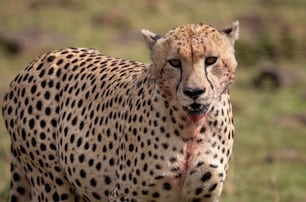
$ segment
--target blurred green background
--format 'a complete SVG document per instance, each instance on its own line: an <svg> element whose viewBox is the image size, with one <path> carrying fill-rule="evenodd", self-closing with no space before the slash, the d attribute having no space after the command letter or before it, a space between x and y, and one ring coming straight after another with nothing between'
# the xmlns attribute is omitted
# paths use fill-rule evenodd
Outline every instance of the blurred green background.
<svg viewBox="0 0 306 202"><path fill-rule="evenodd" d="M231 90L235 119L236 131L234 153L221 202L306 202L306 196L306 9L306 0L179 0L175 1L147 0L106 1L100 0L83 1L79 0L0 0L0 104L10 81L19 72L35 57L45 52L70 46L95 48L105 54L149 63L149 54L142 40L139 30L143 28L162 34L173 27L181 24L202 22L213 25L221 29L236 20L240 21L241 30L240 39L236 44L236 51L239 64L236 75L236 80ZM0 117L0 201L7 201L10 183L9 165L10 143L9 136Z"/></svg>

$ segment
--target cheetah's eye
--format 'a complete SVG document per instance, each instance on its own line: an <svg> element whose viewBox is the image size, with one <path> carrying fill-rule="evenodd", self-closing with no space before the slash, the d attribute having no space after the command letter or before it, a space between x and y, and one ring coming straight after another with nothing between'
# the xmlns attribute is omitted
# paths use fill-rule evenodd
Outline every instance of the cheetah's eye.
<svg viewBox="0 0 306 202"><path fill-rule="evenodd" d="M210 57L206 57L205 60L205 65L208 66L213 64L217 61L218 57L212 56L208 56Z"/></svg>
<svg viewBox="0 0 306 202"><path fill-rule="evenodd" d="M178 59L171 59L167 61L169 62L168 63L172 66L176 68L180 68L181 66L181 61Z"/></svg>

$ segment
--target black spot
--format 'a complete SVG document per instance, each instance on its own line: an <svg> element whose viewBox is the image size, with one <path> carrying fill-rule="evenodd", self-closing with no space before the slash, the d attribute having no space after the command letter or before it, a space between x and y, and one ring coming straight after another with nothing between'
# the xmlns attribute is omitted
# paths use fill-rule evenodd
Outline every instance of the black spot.
<svg viewBox="0 0 306 202"><path fill-rule="evenodd" d="M32 114L33 110L32 106L29 106L28 109L28 114Z"/></svg>
<svg viewBox="0 0 306 202"><path fill-rule="evenodd" d="M32 136L31 143L34 148L36 145L36 139L33 137Z"/></svg>
<svg viewBox="0 0 306 202"><path fill-rule="evenodd" d="M209 192L213 191L217 186L217 183L216 183L212 185L211 185L209 189Z"/></svg>
<svg viewBox="0 0 306 202"><path fill-rule="evenodd" d="M56 191L53 195L53 201L59 201L59 196L57 192Z"/></svg>
<svg viewBox="0 0 306 202"><path fill-rule="evenodd" d="M43 120L41 120L40 123L41 128L45 128L46 124L47 123Z"/></svg>
<svg viewBox="0 0 306 202"><path fill-rule="evenodd" d="M95 187L97 184L96 180L95 180L93 177L90 181L91 186Z"/></svg>
<svg viewBox="0 0 306 202"><path fill-rule="evenodd" d="M126 177L127 178L125 173L124 173L121 178L123 181L126 181Z"/></svg>
<svg viewBox="0 0 306 202"><path fill-rule="evenodd" d="M161 175L157 176L153 179L159 180L165 178Z"/></svg>
<svg viewBox="0 0 306 202"><path fill-rule="evenodd" d="M48 159L50 160L54 160L55 159L54 155L50 155L52 154L48 155Z"/></svg>
<svg viewBox="0 0 306 202"><path fill-rule="evenodd" d="M115 164L115 160L112 158L109 160L109 164L112 166Z"/></svg>
<svg viewBox="0 0 306 202"><path fill-rule="evenodd" d="M82 106L83 102L82 98L81 101L80 99L77 105L79 108Z"/></svg>
<svg viewBox="0 0 306 202"><path fill-rule="evenodd" d="M75 139L75 135L72 134L70 138L70 142L72 145Z"/></svg>
<svg viewBox="0 0 306 202"><path fill-rule="evenodd" d="M71 163L75 162L74 161L74 155L72 154L71 153L70 158Z"/></svg>
<svg viewBox="0 0 306 202"><path fill-rule="evenodd" d="M24 141L26 139L26 135L27 135L25 130L23 128L21 132L22 138Z"/></svg>
<svg viewBox="0 0 306 202"><path fill-rule="evenodd" d="M48 194L51 190L51 188L49 184L45 184L45 190Z"/></svg>
<svg viewBox="0 0 306 202"><path fill-rule="evenodd" d="M13 107L9 106L8 111L7 111L9 115L12 113L12 108Z"/></svg>
<svg viewBox="0 0 306 202"><path fill-rule="evenodd" d="M50 80L48 83L48 87L51 88L55 85L54 84L53 80Z"/></svg>
<svg viewBox="0 0 306 202"><path fill-rule="evenodd" d="M102 140L102 135L100 134L98 134L98 141L101 142Z"/></svg>
<svg viewBox="0 0 306 202"><path fill-rule="evenodd" d="M92 160L91 158L88 162L89 167L90 166L93 166L94 162L93 158Z"/></svg>
<svg viewBox="0 0 306 202"><path fill-rule="evenodd" d="M50 144L50 149L54 151L58 150L57 149L57 148L54 144Z"/></svg>
<svg viewBox="0 0 306 202"><path fill-rule="evenodd" d="M44 97L46 100L50 99L50 94L47 90L44 95Z"/></svg>
<svg viewBox="0 0 306 202"><path fill-rule="evenodd" d="M80 147L82 143L82 138L80 137L77 142L77 147Z"/></svg>
<svg viewBox="0 0 306 202"><path fill-rule="evenodd" d="M163 184L163 189L167 190L171 190L171 185L170 184L166 182L166 183Z"/></svg>
<svg viewBox="0 0 306 202"><path fill-rule="evenodd" d="M149 194L148 193L148 191L146 190L142 190L142 194L145 195Z"/></svg>
<svg viewBox="0 0 306 202"><path fill-rule="evenodd" d="M34 94L36 92L37 88L36 84L35 86L34 84L31 88L31 93Z"/></svg>
<svg viewBox="0 0 306 202"><path fill-rule="evenodd" d="M54 127L58 126L57 125L57 121L54 119L51 120L51 125Z"/></svg>
<svg viewBox="0 0 306 202"><path fill-rule="evenodd" d="M21 187L17 187L17 191L19 194L24 195L25 193L25 188Z"/></svg>
<svg viewBox="0 0 306 202"><path fill-rule="evenodd" d="M101 163L100 162L96 164L96 169L99 171L101 168Z"/></svg>
<svg viewBox="0 0 306 202"><path fill-rule="evenodd" d="M54 71L54 68L51 67L48 72L48 75L52 75Z"/></svg>
<svg viewBox="0 0 306 202"><path fill-rule="evenodd" d="M40 145L40 150L45 151L46 151L46 145L42 143Z"/></svg>
<svg viewBox="0 0 306 202"><path fill-rule="evenodd" d="M205 164L204 163L203 161L199 161L196 166L199 167L200 167Z"/></svg>
<svg viewBox="0 0 306 202"><path fill-rule="evenodd" d="M65 57L67 58L68 58L68 59L73 57L75 55L71 54L69 54Z"/></svg>
<svg viewBox="0 0 306 202"><path fill-rule="evenodd" d="M72 125L76 125L77 121L77 117L76 116L73 120L72 118L72 123L71 121Z"/></svg>
<svg viewBox="0 0 306 202"><path fill-rule="evenodd" d="M45 80L41 82L41 87L44 88L46 87L46 81Z"/></svg>
<svg viewBox="0 0 306 202"><path fill-rule="evenodd" d="M210 164L209 166L213 168L218 168L218 165Z"/></svg>
<svg viewBox="0 0 306 202"><path fill-rule="evenodd" d="M59 59L56 64L59 65L63 63L63 59Z"/></svg>
<svg viewBox="0 0 306 202"><path fill-rule="evenodd" d="M111 181L110 177L106 176L105 176L104 180L107 185L111 183Z"/></svg>
<svg viewBox="0 0 306 202"><path fill-rule="evenodd" d="M82 154L79 156L79 161L80 163L84 162L85 156L86 155Z"/></svg>
<svg viewBox="0 0 306 202"><path fill-rule="evenodd" d="M161 195L157 192L156 192L152 194L153 198L159 198L160 196Z"/></svg>
<svg viewBox="0 0 306 202"><path fill-rule="evenodd" d="M45 133L41 132L40 134L40 138L44 140L46 137Z"/></svg>
<svg viewBox="0 0 306 202"><path fill-rule="evenodd" d="M129 150L131 153L134 149L134 146L135 145L131 144L129 146Z"/></svg>
<svg viewBox="0 0 306 202"><path fill-rule="evenodd" d="M202 178L201 176L201 181L203 182L208 181L211 177L212 176L210 172L205 172L207 173L203 174Z"/></svg>
<svg viewBox="0 0 306 202"><path fill-rule="evenodd" d="M68 194L61 194L61 198L60 196L61 200L67 200L68 198Z"/></svg>
<svg viewBox="0 0 306 202"><path fill-rule="evenodd" d="M61 186L62 185L64 184L62 180L60 178L56 178L55 180L57 185Z"/></svg>
<svg viewBox="0 0 306 202"><path fill-rule="evenodd" d="M83 178L87 177L86 176L86 172L82 169L80 172L80 176Z"/></svg>
<svg viewBox="0 0 306 202"><path fill-rule="evenodd" d="M42 78L44 76L45 72L45 70L43 68L39 74L39 77Z"/></svg>
<svg viewBox="0 0 306 202"><path fill-rule="evenodd" d="M84 127L84 122L82 120L79 125L79 129L82 130Z"/></svg>
<svg viewBox="0 0 306 202"><path fill-rule="evenodd" d="M13 180L16 182L20 180L20 177L18 173L14 173L13 176Z"/></svg>
<svg viewBox="0 0 306 202"><path fill-rule="evenodd" d="M12 199L10 201L14 202L18 202L18 198L14 195L11 195L10 199Z"/></svg>
<svg viewBox="0 0 306 202"><path fill-rule="evenodd" d="M36 120L32 119L29 121L29 125L30 129L33 129L35 125L35 121Z"/></svg>
<svg viewBox="0 0 306 202"><path fill-rule="evenodd" d="M21 145L20 146L20 150L22 153L26 153L26 152L25 148Z"/></svg>
<svg viewBox="0 0 306 202"><path fill-rule="evenodd" d="M176 157L172 157L168 160L172 163L174 163L178 160L177 159Z"/></svg>
<svg viewBox="0 0 306 202"><path fill-rule="evenodd" d="M49 56L47 59L48 62L50 62L54 61L55 57L56 56Z"/></svg>
<svg viewBox="0 0 306 202"><path fill-rule="evenodd" d="M95 199L101 199L100 195L94 192L92 194Z"/></svg>
<svg viewBox="0 0 306 202"><path fill-rule="evenodd" d="M195 193L197 195L201 194L203 190L202 188L196 188Z"/></svg>

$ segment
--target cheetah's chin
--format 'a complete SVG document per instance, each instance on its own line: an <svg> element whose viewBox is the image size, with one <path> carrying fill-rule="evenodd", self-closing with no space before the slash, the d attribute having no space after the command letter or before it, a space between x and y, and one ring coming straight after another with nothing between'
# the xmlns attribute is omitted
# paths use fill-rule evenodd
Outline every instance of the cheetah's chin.
<svg viewBox="0 0 306 202"><path fill-rule="evenodd" d="M204 105L196 103L193 103L193 104L183 107L183 108L187 114L188 118L195 122L203 118L206 114L209 108L209 105Z"/></svg>

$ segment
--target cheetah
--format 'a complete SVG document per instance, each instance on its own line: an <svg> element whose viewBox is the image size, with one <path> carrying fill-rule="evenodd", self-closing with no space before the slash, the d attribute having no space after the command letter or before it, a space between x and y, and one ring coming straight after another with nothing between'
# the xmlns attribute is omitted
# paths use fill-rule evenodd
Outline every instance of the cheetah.
<svg viewBox="0 0 306 202"><path fill-rule="evenodd" d="M147 64L103 55L95 49L83 48L68 48L47 53L37 58L15 77L4 97L3 108L3 115L11 140L11 181L10 202L33 201L92 201L115 202L213 202L219 201L225 179L232 150L234 135L233 119L229 91L237 65L234 52L234 44L239 34L239 24L237 20L230 27L220 30L202 23L177 26L162 36L147 30L142 30L142 34L150 52L151 64Z"/></svg>

